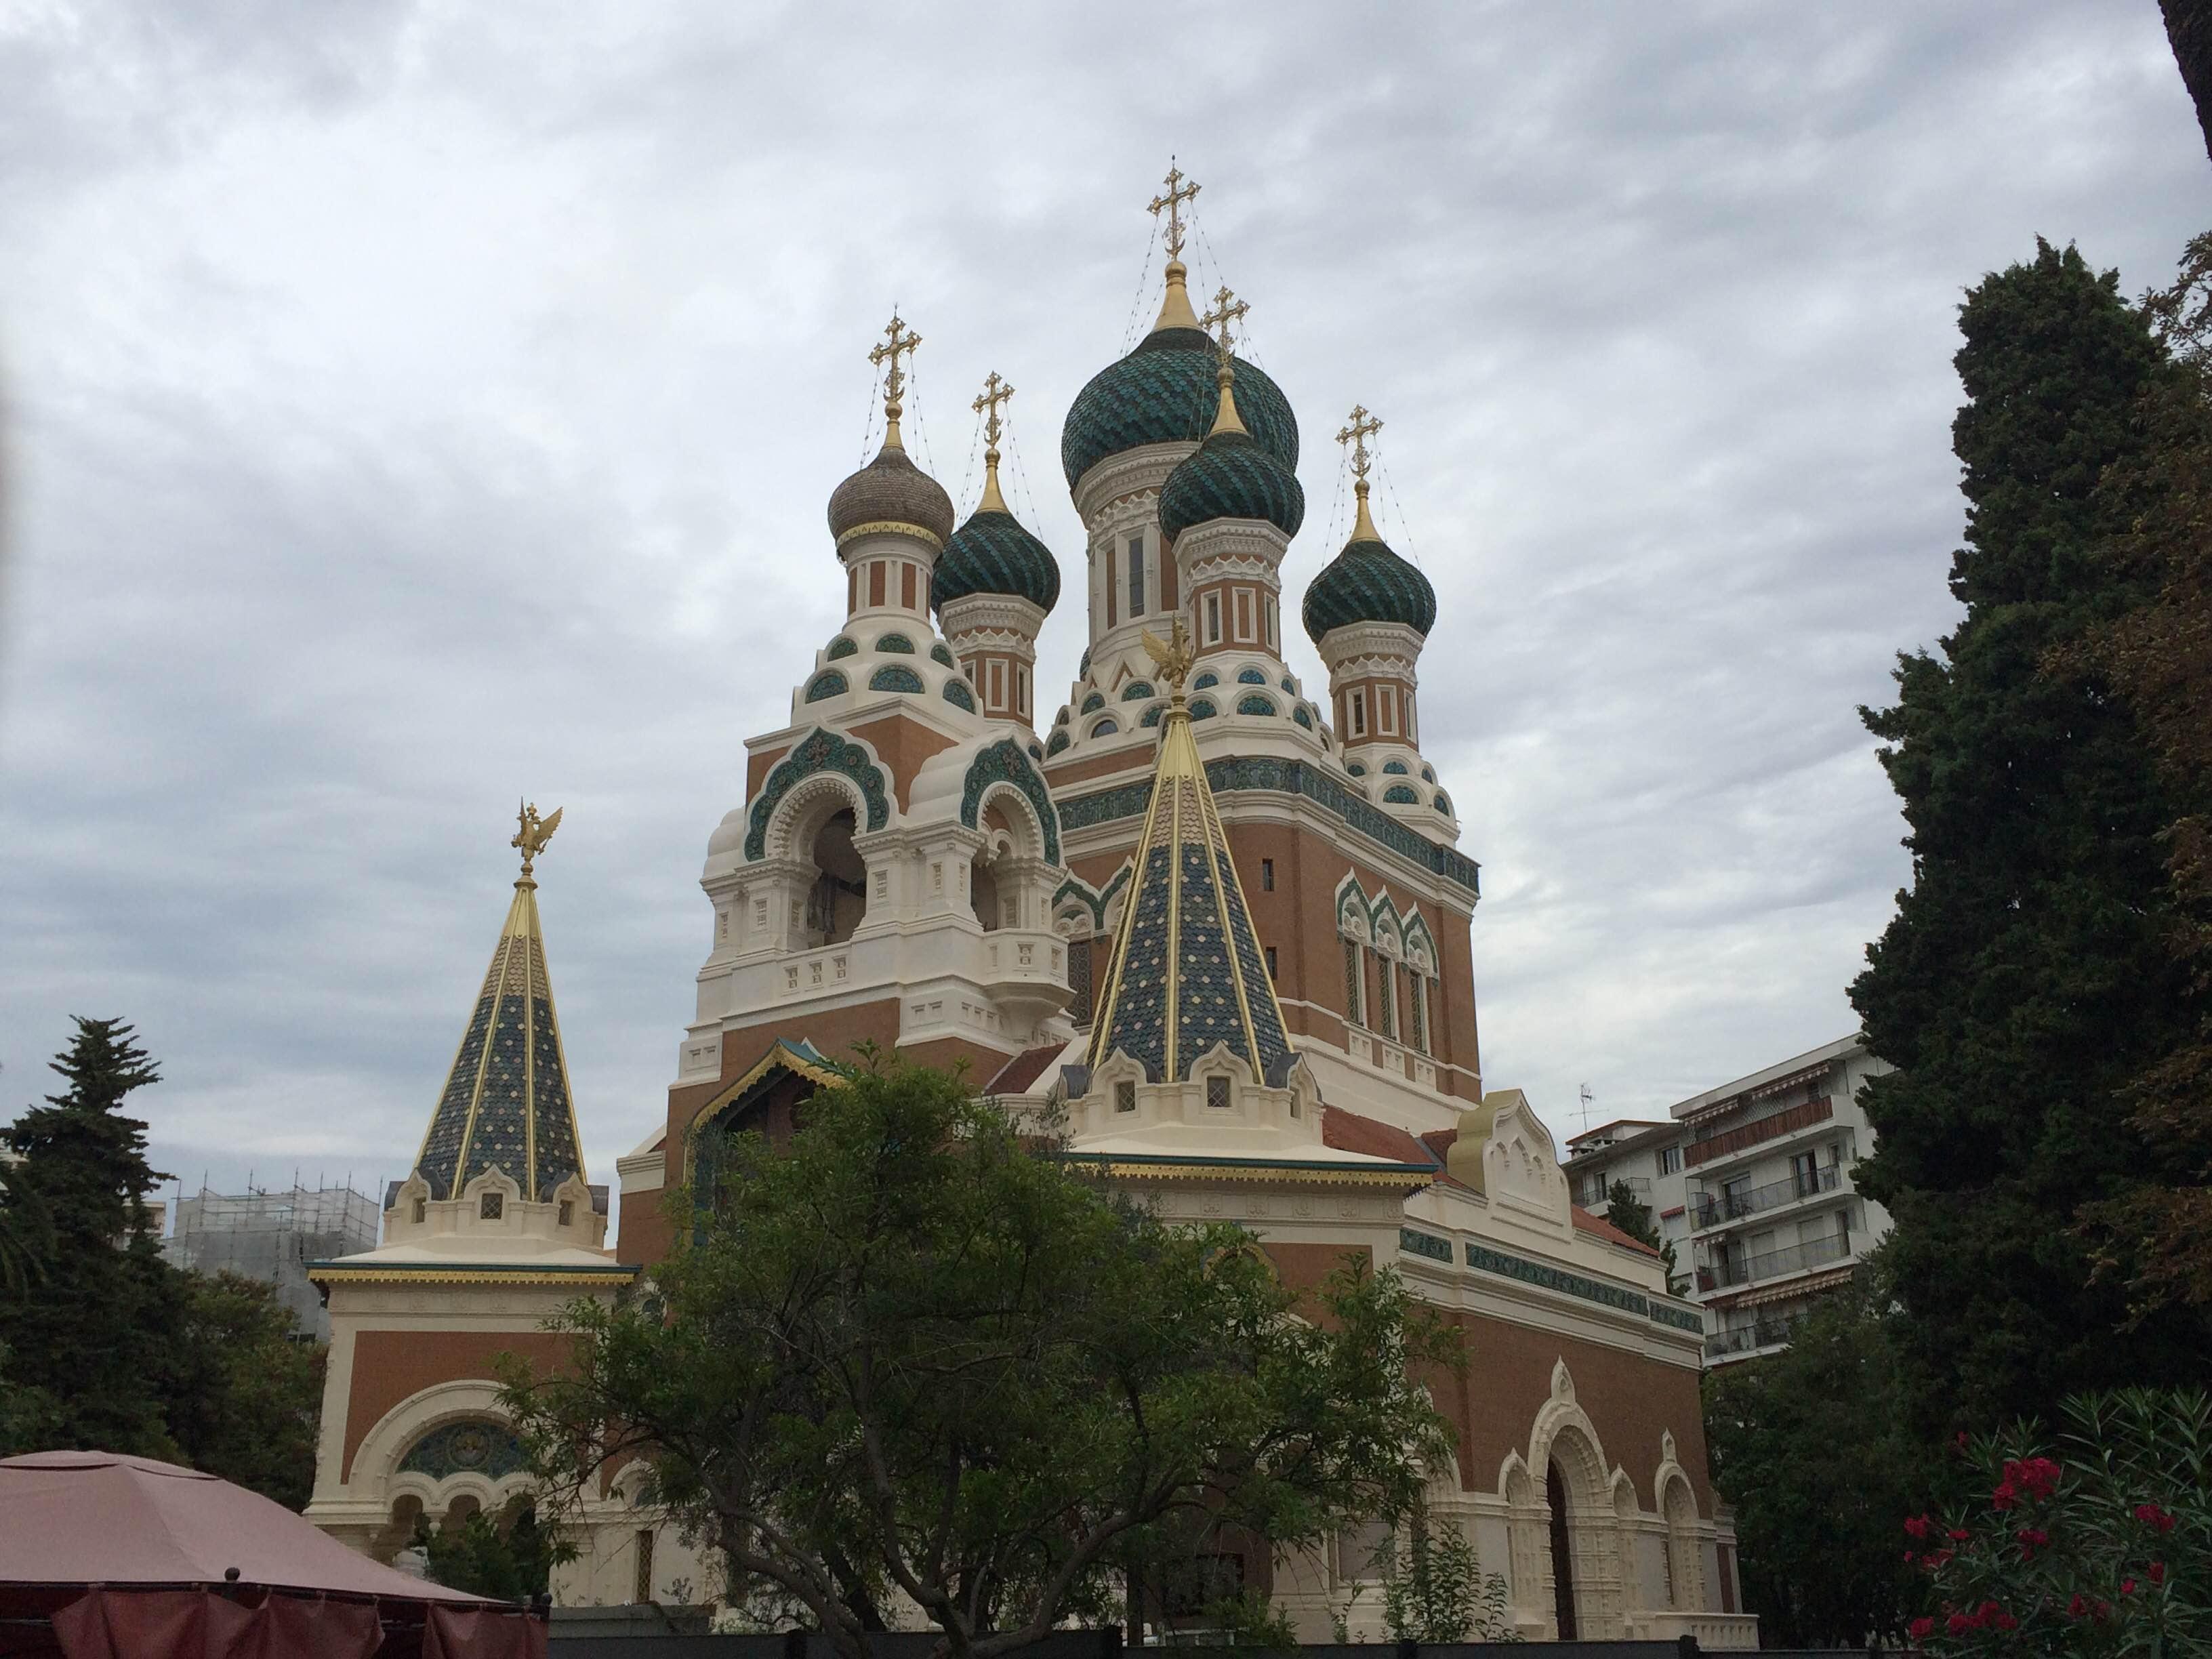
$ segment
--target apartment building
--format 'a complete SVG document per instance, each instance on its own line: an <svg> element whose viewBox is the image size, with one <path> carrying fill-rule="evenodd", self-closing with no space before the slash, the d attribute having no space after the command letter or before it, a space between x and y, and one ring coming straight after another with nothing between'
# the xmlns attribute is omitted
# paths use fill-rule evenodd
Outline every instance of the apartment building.
<svg viewBox="0 0 2212 1659"><path fill-rule="evenodd" d="M1873 1146L1873 1133L1856 1100L1862 1082L1888 1068L1854 1034L1675 1103L1664 1121L1624 1120L1570 1139L1566 1168L1577 1202L1602 1213L1613 1181L1623 1180L1652 1208L1665 1237L1674 1243L1682 1293L1706 1310L1706 1363L1714 1365L1768 1352L1787 1345L1791 1329L1818 1297L1840 1285L1889 1229L1888 1214L1856 1192L1850 1170Z"/></svg>

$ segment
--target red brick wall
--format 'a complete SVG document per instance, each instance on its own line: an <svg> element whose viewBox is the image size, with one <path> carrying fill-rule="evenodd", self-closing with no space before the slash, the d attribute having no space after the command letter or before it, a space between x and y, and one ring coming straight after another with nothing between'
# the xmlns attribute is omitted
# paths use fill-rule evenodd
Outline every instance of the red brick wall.
<svg viewBox="0 0 2212 1659"><path fill-rule="evenodd" d="M564 1363L571 1338L546 1332L504 1332L364 1330L356 1334L349 1395L341 1479L349 1479L358 1447L368 1431L392 1407L424 1388L456 1380L497 1381L493 1362L502 1352L514 1353L543 1374Z"/></svg>

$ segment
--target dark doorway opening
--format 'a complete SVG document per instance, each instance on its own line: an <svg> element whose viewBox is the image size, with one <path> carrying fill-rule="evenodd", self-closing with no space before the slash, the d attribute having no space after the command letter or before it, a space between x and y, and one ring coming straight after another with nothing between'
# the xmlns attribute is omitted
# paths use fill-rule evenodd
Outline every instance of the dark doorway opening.
<svg viewBox="0 0 2212 1659"><path fill-rule="evenodd" d="M1549 1515L1550 1550L1554 1589L1557 1640L1571 1641L1577 1638L1571 1535L1567 1508L1565 1484L1556 1463L1547 1463L1546 1490Z"/></svg>

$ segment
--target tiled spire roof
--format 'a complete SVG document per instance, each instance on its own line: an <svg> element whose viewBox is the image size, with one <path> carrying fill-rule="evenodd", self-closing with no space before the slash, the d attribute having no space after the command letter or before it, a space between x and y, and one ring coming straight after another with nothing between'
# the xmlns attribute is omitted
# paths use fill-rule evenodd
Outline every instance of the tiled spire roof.
<svg viewBox="0 0 2212 1659"><path fill-rule="evenodd" d="M546 1202L562 1181L584 1173L570 1089L545 959L534 878L526 865L472 1013L416 1164L436 1199L454 1198L469 1181L495 1166L520 1184L525 1200Z"/></svg>
<svg viewBox="0 0 2212 1659"><path fill-rule="evenodd" d="M1164 674L1176 688L1162 726L1152 797L1134 863L1134 878L1115 943L1109 980L1101 994L1087 1061L1093 1071L1117 1050L1139 1061L1152 1082L1188 1078L1192 1064L1220 1043L1252 1067L1254 1082L1279 1087L1287 1076L1292 1048L1193 735L1176 667L1188 672L1187 647L1179 665L1163 662Z"/></svg>

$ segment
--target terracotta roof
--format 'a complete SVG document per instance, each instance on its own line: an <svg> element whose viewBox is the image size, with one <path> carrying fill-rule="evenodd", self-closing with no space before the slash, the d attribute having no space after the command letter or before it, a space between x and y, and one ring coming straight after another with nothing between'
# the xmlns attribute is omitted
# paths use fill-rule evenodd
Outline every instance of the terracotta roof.
<svg viewBox="0 0 2212 1659"><path fill-rule="evenodd" d="M1577 1205L1571 1206L1573 1224L1578 1230L1656 1259L1661 1256L1659 1251L1627 1234L1609 1222L1589 1212Z"/></svg>
<svg viewBox="0 0 2212 1659"><path fill-rule="evenodd" d="M1063 1042L1024 1049L1012 1057L985 1086L984 1094L1022 1094L1029 1091L1053 1060L1068 1047Z"/></svg>
<svg viewBox="0 0 2212 1659"><path fill-rule="evenodd" d="M1432 1155L1424 1143L1405 1130L1332 1106L1323 1105L1323 1143L1331 1148L1354 1152L1420 1167L1441 1167L1442 1158Z"/></svg>

